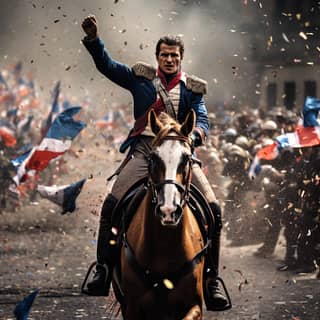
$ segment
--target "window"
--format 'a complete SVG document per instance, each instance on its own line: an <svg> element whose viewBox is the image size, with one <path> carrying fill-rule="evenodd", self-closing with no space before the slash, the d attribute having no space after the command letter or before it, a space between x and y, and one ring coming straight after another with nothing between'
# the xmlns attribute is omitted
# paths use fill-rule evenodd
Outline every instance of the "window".
<svg viewBox="0 0 320 320"><path fill-rule="evenodd" d="M268 108L272 108L272 107L276 106L277 96L277 84L275 83L269 83L267 87L267 104Z"/></svg>
<svg viewBox="0 0 320 320"><path fill-rule="evenodd" d="M284 105L285 105L287 109L292 109L295 107L296 93L296 86L295 82L285 82L284 85Z"/></svg>
<svg viewBox="0 0 320 320"><path fill-rule="evenodd" d="M317 96L316 83L315 81L305 81L304 84L304 98L306 98L308 96L315 97Z"/></svg>
<svg viewBox="0 0 320 320"><path fill-rule="evenodd" d="M319 26L319 21L320 9L319 0L275 0L275 17L283 21L288 21L288 19L284 18L283 14L290 14L294 17L295 15L299 14L301 15L300 22L303 24L308 22L309 27Z"/></svg>

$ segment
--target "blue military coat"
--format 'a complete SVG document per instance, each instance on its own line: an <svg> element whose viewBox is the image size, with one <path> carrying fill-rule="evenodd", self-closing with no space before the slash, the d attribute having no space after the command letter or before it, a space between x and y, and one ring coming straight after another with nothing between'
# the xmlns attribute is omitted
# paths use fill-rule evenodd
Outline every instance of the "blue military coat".
<svg viewBox="0 0 320 320"><path fill-rule="evenodd" d="M112 59L106 49L103 42L99 37L95 39L87 42L84 38L83 43L93 58L93 59L98 70L110 80L116 84L130 91L133 98L133 112L135 120L136 120L145 115L149 107L157 100L157 93L152 81L152 79L139 75L130 67L117 61ZM208 115L202 92L194 92L199 90L193 90L192 85L188 86L186 80L180 79L180 99L177 117L177 119L180 123L183 122L186 116L192 108L196 114L196 127L202 130L205 136L208 133L209 125ZM134 140L129 138L120 149L121 151Z"/></svg>

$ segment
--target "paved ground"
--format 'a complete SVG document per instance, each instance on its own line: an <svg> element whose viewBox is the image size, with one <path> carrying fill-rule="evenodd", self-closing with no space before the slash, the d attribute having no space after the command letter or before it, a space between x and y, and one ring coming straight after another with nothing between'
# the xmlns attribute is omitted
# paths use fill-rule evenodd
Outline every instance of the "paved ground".
<svg viewBox="0 0 320 320"><path fill-rule="evenodd" d="M117 308L110 299L90 297L80 295L80 287L88 266L95 257L95 236L98 219L97 215L103 196L106 191L105 176L101 174L99 167L95 167L90 174L92 179L88 180L77 202L78 208L74 213L62 216L56 206L44 200L28 205L18 212L0 213L0 320L14 319L12 312L16 303L32 290L40 287L40 293L33 306L30 319L44 320L71 319L111 319ZM224 243L222 264L221 264L222 274L230 291L234 306L231 311L220 313L206 313L203 319L210 320L263 319L320 320L320 281L315 279L315 274L305 276L276 271L277 261L283 254L283 244L278 244L276 255L273 259L256 258L252 254L257 246L229 247ZM75 166L69 175L63 179L65 183L83 177L83 171Z"/></svg>

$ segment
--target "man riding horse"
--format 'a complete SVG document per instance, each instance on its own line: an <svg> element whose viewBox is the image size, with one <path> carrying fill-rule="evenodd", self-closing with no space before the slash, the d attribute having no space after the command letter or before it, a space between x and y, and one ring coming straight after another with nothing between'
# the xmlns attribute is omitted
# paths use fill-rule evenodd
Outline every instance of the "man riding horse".
<svg viewBox="0 0 320 320"><path fill-rule="evenodd" d="M94 15L90 15L82 21L82 27L86 35L82 41L84 45L92 56L98 70L111 81L130 91L133 97L135 124L128 137L119 150L124 153L129 148L129 152L125 162L121 166L121 170L117 171L118 176L113 186L110 194L106 197L101 210L97 249L97 262L95 274L92 281L87 284L88 293L94 295L108 295L112 276L112 269L115 263L112 255L109 240L112 235L111 219L113 210L118 202L129 188L148 174L148 162L145 155L149 153L154 135L147 124L147 114L150 109L154 109L157 115L164 111L181 124L192 108L196 115L196 126L190 137L194 147L200 146L204 141L209 129L208 116L203 96L206 92L207 83L199 78L185 74L181 69L181 63L184 53L184 45L181 37L171 36L161 37L156 46L156 58L158 65L158 70L144 63L137 63L131 68L112 59L105 48L103 41L99 38L97 21ZM222 225L220 207L209 183L198 164L194 164L192 170L192 182L204 195L214 216L215 226L211 237L212 245L207 257L205 277L207 300L206 298L207 310L222 310L228 306L228 301L221 291L217 281L219 262L220 236Z"/></svg>

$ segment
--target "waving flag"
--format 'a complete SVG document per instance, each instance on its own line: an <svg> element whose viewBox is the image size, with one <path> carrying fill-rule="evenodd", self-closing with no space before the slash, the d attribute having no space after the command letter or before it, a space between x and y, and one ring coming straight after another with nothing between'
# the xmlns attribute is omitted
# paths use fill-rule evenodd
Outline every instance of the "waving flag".
<svg viewBox="0 0 320 320"><path fill-rule="evenodd" d="M33 120L33 115L29 115L29 116L21 120L17 125L17 131L18 135L22 135L29 131L31 126L31 124Z"/></svg>
<svg viewBox="0 0 320 320"><path fill-rule="evenodd" d="M5 88L8 88L7 82L6 81L2 74L1 70L0 73L0 84L3 84Z"/></svg>
<svg viewBox="0 0 320 320"><path fill-rule="evenodd" d="M318 116L320 109L320 99L308 96L306 99L302 114L303 114L303 127L312 127L319 126L320 124L319 119L318 121Z"/></svg>
<svg viewBox="0 0 320 320"><path fill-rule="evenodd" d="M52 97L53 95L53 100L51 112L54 114L57 114L59 111L59 102L60 88L61 83L62 82L58 81L55 86L53 90Z"/></svg>
<svg viewBox="0 0 320 320"><path fill-rule="evenodd" d="M11 162L15 168L18 168L29 156L32 150L32 148L30 149L24 149L28 151L26 151L22 154L16 158L11 160Z"/></svg>
<svg viewBox="0 0 320 320"><path fill-rule="evenodd" d="M28 320L28 317L32 306L35 299L39 292L39 289L37 289L30 294L17 304L13 312L17 320Z"/></svg>
<svg viewBox="0 0 320 320"><path fill-rule="evenodd" d="M113 113L112 111L109 111L103 118L96 121L96 126L101 129L108 128L112 128L114 124L114 120Z"/></svg>
<svg viewBox="0 0 320 320"><path fill-rule="evenodd" d="M7 126L3 125L0 124L0 141L2 141L5 146L10 147L14 147L16 144L15 132Z"/></svg>
<svg viewBox="0 0 320 320"><path fill-rule="evenodd" d="M86 179L83 179L79 181L70 185L62 186L47 186L39 185L37 190L43 198L45 198L62 207L62 214L69 212L73 212L76 208L76 200L81 191Z"/></svg>
<svg viewBox="0 0 320 320"><path fill-rule="evenodd" d="M69 100L65 98L62 104L63 111L64 110L65 110L71 107L70 101Z"/></svg>
<svg viewBox="0 0 320 320"><path fill-rule="evenodd" d="M60 81L58 81L55 86L52 93L53 100L52 104L51 109L47 118L44 122L41 129L43 136L45 136L47 132L55 118L59 111L59 106L58 102L60 93Z"/></svg>
<svg viewBox="0 0 320 320"><path fill-rule="evenodd" d="M59 114L54 121L47 133L45 138L41 141L40 145L33 148L27 158L22 163L18 169L17 174L14 178L15 183L18 184L27 177L28 173L32 175L35 171L41 171L46 168L51 160L65 153L70 148L72 140L77 136L86 125L83 121L76 121L72 118L81 110L81 107L72 107Z"/></svg>
<svg viewBox="0 0 320 320"><path fill-rule="evenodd" d="M264 147L258 151L249 169L249 176L252 180L259 173L260 163L260 159L268 160L272 160L276 158L280 153L283 149L294 148L299 148L310 147L315 146L320 144L320 123L318 119L318 114L320 110L320 100L312 97L307 97L305 103L302 113L303 115L303 125L298 124L294 132L288 133L278 136L275 140L273 144Z"/></svg>
<svg viewBox="0 0 320 320"><path fill-rule="evenodd" d="M15 107L16 108L9 108L6 113L6 116L10 118L16 119L17 115L18 117L19 108Z"/></svg>

